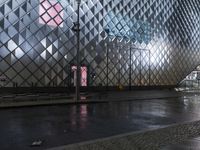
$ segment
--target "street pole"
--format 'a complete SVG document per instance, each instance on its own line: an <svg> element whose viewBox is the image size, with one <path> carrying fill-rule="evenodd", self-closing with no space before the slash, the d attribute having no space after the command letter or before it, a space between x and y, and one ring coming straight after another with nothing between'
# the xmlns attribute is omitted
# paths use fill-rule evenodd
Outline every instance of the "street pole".
<svg viewBox="0 0 200 150"><path fill-rule="evenodd" d="M132 74L132 44L130 39L130 45L129 58L129 89L131 92L131 87L132 89L131 85L132 87L132 76L131 78Z"/></svg>
<svg viewBox="0 0 200 150"><path fill-rule="evenodd" d="M77 34L77 50L76 63L77 67L76 80L76 101L77 103L80 99L80 8L81 0L76 0L77 4L77 21L75 26L76 26L75 32L76 30Z"/></svg>

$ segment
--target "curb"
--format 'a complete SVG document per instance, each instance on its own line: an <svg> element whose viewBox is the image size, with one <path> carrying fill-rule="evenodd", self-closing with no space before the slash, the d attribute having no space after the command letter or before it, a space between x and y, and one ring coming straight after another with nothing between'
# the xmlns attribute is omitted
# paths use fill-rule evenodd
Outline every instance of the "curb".
<svg viewBox="0 0 200 150"><path fill-rule="evenodd" d="M102 99L96 100L94 98L78 101L80 102L77 102L73 99L62 99L56 98L56 100L51 99L39 100L30 100L26 101L4 102L0 103L0 108L9 108L26 107L44 106L61 105L65 105L82 104L100 103L121 102L137 101L141 100L146 101L150 100L154 100L159 99L157 100L166 99L171 99L180 97L182 96L168 96L166 97L139 97L130 97L121 99L111 98L110 99L106 98L104 101L102 97Z"/></svg>

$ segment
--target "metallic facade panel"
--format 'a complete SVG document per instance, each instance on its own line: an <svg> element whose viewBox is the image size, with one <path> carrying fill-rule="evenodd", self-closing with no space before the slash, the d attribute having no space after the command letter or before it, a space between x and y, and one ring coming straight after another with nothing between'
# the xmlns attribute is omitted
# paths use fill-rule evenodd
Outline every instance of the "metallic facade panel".
<svg viewBox="0 0 200 150"><path fill-rule="evenodd" d="M108 0L85 0L81 5L80 15L81 19L80 43L81 49L81 62L82 66L87 66L88 86L115 86L119 85L128 86L148 86L175 85L178 83L200 63L199 57L200 55L200 37L200 7L199 9L200 2L196 0L122 0L118 1ZM0 81L0 87L14 87L12 86L26 87L37 86L35 87L56 86L72 86L73 73L70 67L76 64L76 35L72 29L77 16L76 11L76 3L72 0L0 0L0 79L6 78L6 81Z"/></svg>

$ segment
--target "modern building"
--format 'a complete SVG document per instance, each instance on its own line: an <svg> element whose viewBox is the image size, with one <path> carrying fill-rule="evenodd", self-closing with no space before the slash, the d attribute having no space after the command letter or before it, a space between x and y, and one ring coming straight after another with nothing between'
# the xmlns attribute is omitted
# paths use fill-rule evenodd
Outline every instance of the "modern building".
<svg viewBox="0 0 200 150"><path fill-rule="evenodd" d="M200 64L200 0L84 0L81 2L80 15L80 40L81 72L81 85L89 87L113 87L121 85L125 87L152 86L175 86ZM77 44L76 33L72 30L77 18L77 5L75 0L0 0L0 87L73 87L75 83L76 69L76 54Z"/></svg>

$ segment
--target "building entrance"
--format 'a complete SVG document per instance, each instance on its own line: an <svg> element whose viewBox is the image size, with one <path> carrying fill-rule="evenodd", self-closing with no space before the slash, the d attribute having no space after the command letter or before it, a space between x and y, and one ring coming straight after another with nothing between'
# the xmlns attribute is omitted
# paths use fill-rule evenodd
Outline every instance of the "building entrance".
<svg viewBox="0 0 200 150"><path fill-rule="evenodd" d="M81 76L80 83L81 86L84 87L88 86L88 81L87 83L88 79L87 78L88 70L86 66L81 66L80 71ZM71 65L72 75L72 80L71 81L73 86L76 86L76 78L77 70L77 66L73 65L72 67Z"/></svg>

